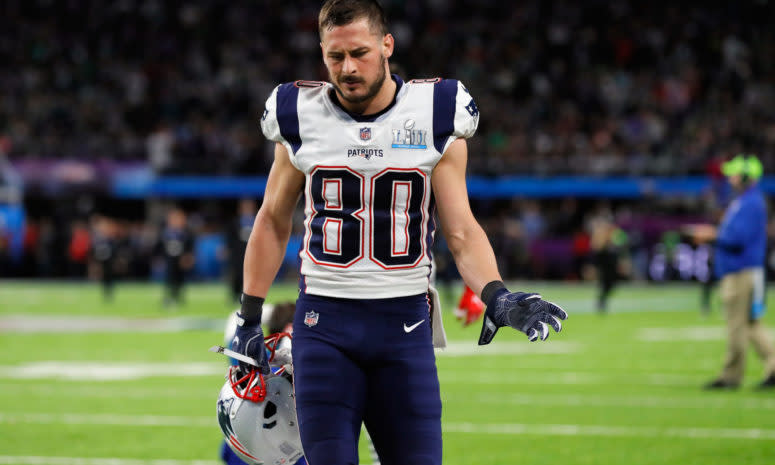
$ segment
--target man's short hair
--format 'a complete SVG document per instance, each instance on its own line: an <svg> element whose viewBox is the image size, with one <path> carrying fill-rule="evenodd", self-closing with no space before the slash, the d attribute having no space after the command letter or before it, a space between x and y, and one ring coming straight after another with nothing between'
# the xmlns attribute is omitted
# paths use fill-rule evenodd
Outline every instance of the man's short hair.
<svg viewBox="0 0 775 465"><path fill-rule="evenodd" d="M327 0L321 8L318 19L319 25L319 33L322 40L323 31L339 26L347 25L358 19L367 18L372 28L372 32L381 36L388 34L388 29L386 17L383 9L377 1L373 0Z"/></svg>

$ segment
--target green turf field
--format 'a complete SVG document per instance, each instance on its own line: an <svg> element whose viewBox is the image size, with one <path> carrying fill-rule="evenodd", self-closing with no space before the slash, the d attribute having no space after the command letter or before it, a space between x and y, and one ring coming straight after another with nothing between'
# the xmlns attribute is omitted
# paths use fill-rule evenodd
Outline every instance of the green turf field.
<svg viewBox="0 0 775 465"><path fill-rule="evenodd" d="M616 290L608 316L591 313L594 289L585 285L533 283L525 286L564 306L570 316L561 335L552 334L546 343L529 343L518 333L502 330L492 345L477 349L478 327L460 328L450 311L458 289L443 291L450 348L438 356L443 401L444 465L581 464L772 465L775 461L775 391L758 392L752 388L761 376L761 365L751 351L745 384L738 392L704 392L699 387L716 374L723 360L725 339L723 321L716 307L709 319L699 316L699 288L692 286L626 286ZM109 465L217 465L220 434L215 418L215 402L226 364L225 358L206 352L210 346L222 343L222 320L235 306L227 302L225 287L213 284L192 286L187 289L188 304L171 312L161 308L161 289L158 285L127 284L119 286L114 304L103 304L95 285L0 281L0 464ZM269 301L294 298L293 286L274 287ZM371 462L362 446L362 464ZM769 314L764 320L775 328L775 319Z"/></svg>

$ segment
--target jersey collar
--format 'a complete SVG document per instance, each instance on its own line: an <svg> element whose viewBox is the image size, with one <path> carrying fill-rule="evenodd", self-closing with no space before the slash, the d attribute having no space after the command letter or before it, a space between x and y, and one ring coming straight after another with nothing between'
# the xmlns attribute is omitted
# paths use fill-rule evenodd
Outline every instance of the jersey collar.
<svg viewBox="0 0 775 465"><path fill-rule="evenodd" d="M373 122L382 115L387 112L395 106L400 91L403 85L403 81L397 74L391 74L391 78L396 82L396 91L390 104L380 111L376 113L367 115L362 115L350 112L341 104L336 96L335 90L332 86L328 93L329 99L333 104L356 122Z"/></svg>

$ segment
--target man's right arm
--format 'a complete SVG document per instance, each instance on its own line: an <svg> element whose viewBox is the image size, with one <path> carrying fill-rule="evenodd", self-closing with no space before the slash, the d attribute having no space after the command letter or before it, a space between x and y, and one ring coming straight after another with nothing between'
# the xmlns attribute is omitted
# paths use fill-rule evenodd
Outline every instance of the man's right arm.
<svg viewBox="0 0 775 465"><path fill-rule="evenodd" d="M243 293L240 310L237 314L237 326L232 343L232 350L256 360L261 373L265 375L270 372L267 360L261 323L262 306L270 286L282 263L292 227L292 217L305 181L304 175L291 164L287 150L280 142L275 145L275 159L269 174L262 205L258 213L246 248L243 271L244 275ZM247 372L252 368L247 364L241 361L239 366Z"/></svg>
<svg viewBox="0 0 775 465"><path fill-rule="evenodd" d="M248 295L264 298L282 263L292 228L292 217L305 183L305 175L291 164L288 151L282 143L276 143L273 163L268 178L262 205L257 214L247 245L243 267L244 275L243 292Z"/></svg>

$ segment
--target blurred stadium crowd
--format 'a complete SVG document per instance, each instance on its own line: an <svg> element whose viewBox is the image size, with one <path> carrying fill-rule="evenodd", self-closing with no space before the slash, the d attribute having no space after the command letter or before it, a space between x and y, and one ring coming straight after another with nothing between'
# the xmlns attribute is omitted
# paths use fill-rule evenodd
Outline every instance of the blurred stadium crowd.
<svg viewBox="0 0 775 465"><path fill-rule="evenodd" d="M713 210L706 209L704 215L673 205L661 205L662 212L655 212L655 205L629 201L615 202L566 198L559 201L519 199L490 202L474 201L474 208L491 241L503 276L510 279L594 280L597 256L602 250L615 255L620 279L660 281L670 280L707 281L711 276L710 249L706 246L697 246L678 232L684 225L709 219ZM160 210L150 218L122 217L91 212L104 210L74 203L71 209L64 208L49 215L28 218L20 247L14 251L0 224L0 277L83 278L100 279L107 268L114 280L163 280L171 262L166 241L169 235L168 217L172 211L185 211L181 235L192 243L184 252L190 255L190 263L183 268L188 279L203 280L223 279L239 289L244 249L255 214L255 202L242 200L254 206L240 212L234 201L188 202L182 210L173 205L159 205ZM298 279L298 252L304 233L302 213L299 209L279 278ZM460 279L441 233L437 234L433 249L437 278L443 282ZM775 222L774 218L768 227L769 247L767 266L770 278L775 276Z"/></svg>
<svg viewBox="0 0 775 465"><path fill-rule="evenodd" d="M519 174L540 177L559 175L718 175L719 161L741 151L758 153L767 173L775 169L775 9L765 1L726 3L605 1L383 0L397 44L391 63L404 78L441 76L461 79L471 91L482 114L478 133L469 143L469 173L481 175ZM277 83L298 79L327 79L318 48L316 1L236 0L118 0L111 2L80 0L5 0L0 9L0 177L11 178L15 167L39 161L70 160L98 164L105 161L146 165L159 175L266 175L271 163L272 147L262 136L257 123L266 98ZM505 277L581 279L592 258L591 244L597 224L614 222L629 233L622 255L631 262L629 276L642 279L670 278L670 273L695 280L705 275L694 270L682 273L695 258L674 258L681 239L664 234L691 220L714 220L726 194L719 191L702 198L611 202L600 199L474 199L473 207L492 240ZM29 215L23 239L14 253L0 225L0 276L84 276L90 273L97 238L108 234L115 239L117 274L134 279L160 274L159 242L164 233L164 209L76 192L61 196L43 191L25 199ZM222 273L228 258L229 231L237 211L235 200L188 202L188 228L206 252L199 252L192 274L205 278ZM441 278L453 276L440 234L437 257Z"/></svg>
<svg viewBox="0 0 775 465"><path fill-rule="evenodd" d="M703 173L713 160L744 149L758 153L768 171L775 169L775 61L775 10L768 2L675 3L622 1L420 1L384 0L398 45L392 61L404 77L448 76L463 80L475 97L483 115L479 134L471 141L471 172L478 174L510 173L653 174ZM170 1L148 0L87 1L9 0L3 2L0 32L0 130L8 157L142 160L164 173L248 174L268 172L267 150L256 124L266 97L276 83L298 79L327 79L320 58L317 31L317 1L235 0Z"/></svg>

